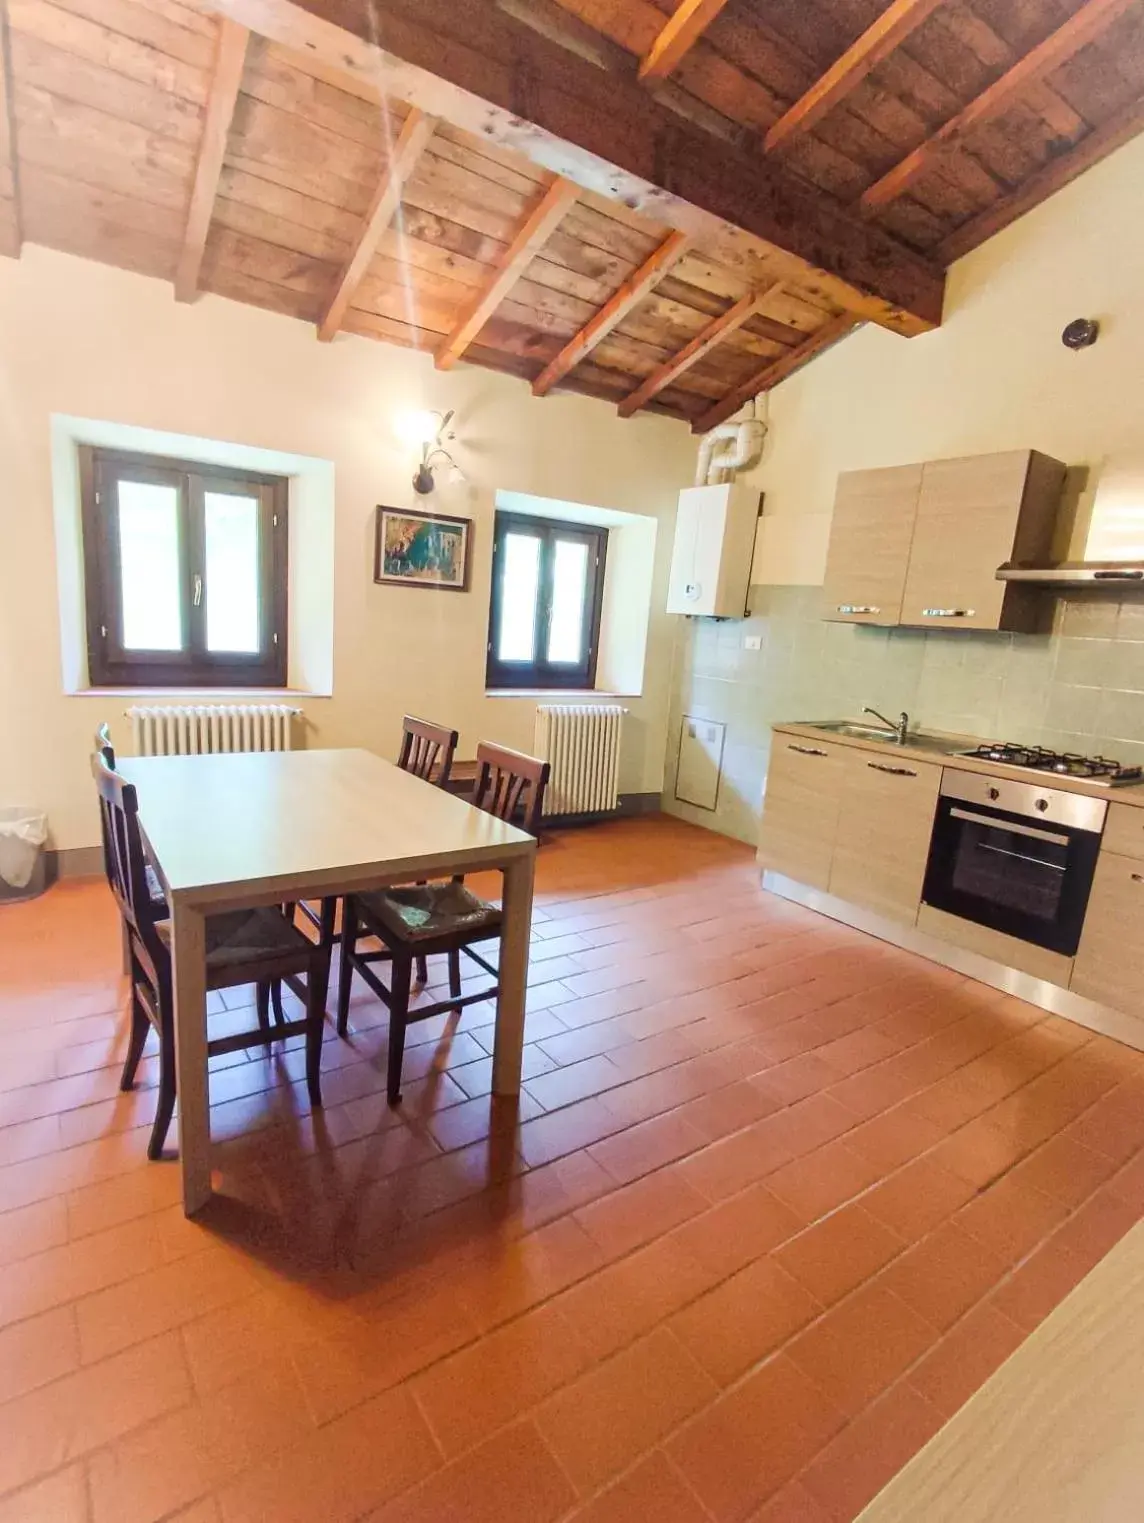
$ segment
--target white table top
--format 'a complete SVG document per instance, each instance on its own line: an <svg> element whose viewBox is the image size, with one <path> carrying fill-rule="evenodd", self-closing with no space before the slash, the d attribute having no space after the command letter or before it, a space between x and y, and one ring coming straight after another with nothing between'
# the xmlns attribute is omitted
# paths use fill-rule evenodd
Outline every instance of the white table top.
<svg viewBox="0 0 1144 1523"><path fill-rule="evenodd" d="M536 849L534 838L365 750L345 749L123 759L117 767L124 779L137 787L141 823L169 893L190 903L229 899L242 887L367 888L371 879L398 881L402 872L454 872L495 865Z"/></svg>

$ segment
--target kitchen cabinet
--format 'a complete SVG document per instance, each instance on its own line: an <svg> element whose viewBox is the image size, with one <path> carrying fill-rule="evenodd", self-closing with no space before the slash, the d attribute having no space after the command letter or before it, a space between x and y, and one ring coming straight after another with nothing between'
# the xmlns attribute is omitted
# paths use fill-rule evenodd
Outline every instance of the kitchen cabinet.
<svg viewBox="0 0 1144 1523"><path fill-rule="evenodd" d="M824 585L823 617L831 621L885 625L899 624L922 478L921 465L843 473L839 478L830 535Z"/></svg>
<svg viewBox="0 0 1144 1523"><path fill-rule="evenodd" d="M1030 586L997 581L995 572L1007 560L1050 560L1052 540L1066 467L1035 451L1024 450L927 463L923 468L900 617L901 624L975 629L1028 631L1036 628L1043 598Z"/></svg>
<svg viewBox="0 0 1144 1523"><path fill-rule="evenodd" d="M803 884L824 890L828 888L847 762L847 747L777 733L773 734L757 860L767 870L786 875Z"/></svg>
<svg viewBox="0 0 1144 1523"><path fill-rule="evenodd" d="M1044 561L1051 558L1052 542L1066 469L1061 463L1035 451L1019 450L880 470L843 473L839 479L825 572L823 617L829 620L871 624L1029 632L1039 628L1045 603L1042 591L1032 585L997 581L996 570L1005 561Z"/></svg>
<svg viewBox="0 0 1144 1523"><path fill-rule="evenodd" d="M1074 964L1071 983L1072 992L1130 1014L1144 1014L1144 861L1137 857L1123 856L1104 847L1100 853L1086 914L1084 928ZM1126 806L1125 813L1144 813Z"/></svg>
<svg viewBox="0 0 1144 1523"><path fill-rule="evenodd" d="M843 789L835 836L828 891L844 900L870 908L896 920L914 924L918 913L942 771L941 765L885 754L875 754L855 749L846 756Z"/></svg>

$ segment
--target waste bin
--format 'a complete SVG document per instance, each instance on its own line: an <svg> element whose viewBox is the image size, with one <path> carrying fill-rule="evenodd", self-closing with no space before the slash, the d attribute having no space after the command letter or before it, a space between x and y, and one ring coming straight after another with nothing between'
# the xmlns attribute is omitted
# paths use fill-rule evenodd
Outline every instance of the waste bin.
<svg viewBox="0 0 1144 1523"><path fill-rule="evenodd" d="M43 892L46 882L46 860L43 847L47 837L47 818L41 813L25 807L0 807L0 904L32 898Z"/></svg>

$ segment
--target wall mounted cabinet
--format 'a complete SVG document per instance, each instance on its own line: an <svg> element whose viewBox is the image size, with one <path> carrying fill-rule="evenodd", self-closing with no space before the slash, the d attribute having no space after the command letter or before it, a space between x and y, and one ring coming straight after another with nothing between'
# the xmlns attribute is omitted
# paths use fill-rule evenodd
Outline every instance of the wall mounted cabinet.
<svg viewBox="0 0 1144 1523"><path fill-rule="evenodd" d="M996 580L997 567L1008 560L1048 560L1066 471L1065 465L1036 451L1020 450L882 470L845 473L840 478L827 564L823 617L829 620L878 624L1028 632L1038 628L1044 603L1036 588Z"/></svg>

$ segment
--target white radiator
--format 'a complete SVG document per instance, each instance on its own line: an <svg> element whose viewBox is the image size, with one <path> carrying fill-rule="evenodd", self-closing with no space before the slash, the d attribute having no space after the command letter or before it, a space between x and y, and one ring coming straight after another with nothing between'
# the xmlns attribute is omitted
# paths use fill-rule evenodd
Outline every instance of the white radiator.
<svg viewBox="0 0 1144 1523"><path fill-rule="evenodd" d="M535 753L550 763L551 773L543 809L544 816L614 812L619 804L618 786L622 724L625 709L615 705L542 705L536 710Z"/></svg>
<svg viewBox="0 0 1144 1523"><path fill-rule="evenodd" d="M135 754L141 756L168 755L190 755L233 752L282 751L292 749L292 720L301 710L283 705L253 704L235 705L132 707L125 716L132 721Z"/></svg>

